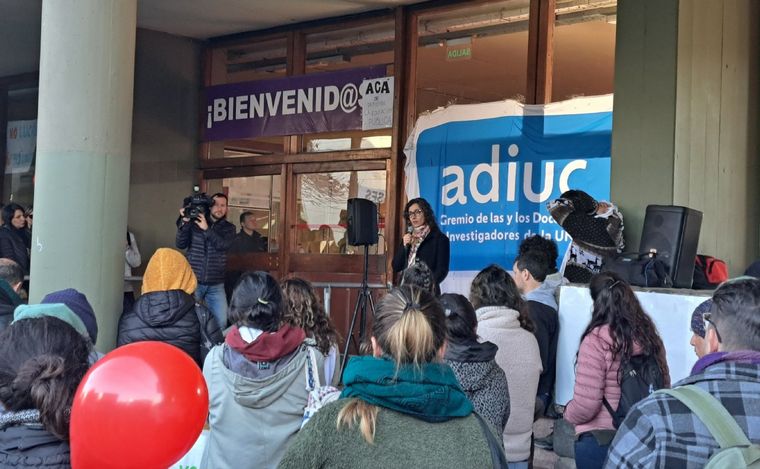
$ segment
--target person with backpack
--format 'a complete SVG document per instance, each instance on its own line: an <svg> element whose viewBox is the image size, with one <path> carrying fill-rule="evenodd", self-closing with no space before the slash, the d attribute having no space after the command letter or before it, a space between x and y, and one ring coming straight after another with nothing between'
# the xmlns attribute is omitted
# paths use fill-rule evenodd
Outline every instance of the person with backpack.
<svg viewBox="0 0 760 469"><path fill-rule="evenodd" d="M709 353L700 358L694 366L690 376L676 384L673 389L659 392L644 399L633 407L622 424L610 448L606 468L646 467L651 468L719 468L760 467L760 342L760 279L741 278L724 283L713 294L713 304L704 317L706 328L705 342ZM728 461L724 458L738 457Z"/></svg>
<svg viewBox="0 0 760 469"><path fill-rule="evenodd" d="M227 333L224 343L213 348L204 363L203 374L208 387L209 399L209 438L199 468L274 469L300 429L309 395L307 374L323 383L324 356L315 349L317 345L301 328L292 326L282 320L285 300L280 286L274 278L265 271L243 273L235 288L230 301L229 318L234 323Z"/></svg>
<svg viewBox="0 0 760 469"><path fill-rule="evenodd" d="M303 329L307 336L314 340L319 351L324 357L324 369L323 373L327 382L335 384L340 381L340 366L338 345L340 337L330 317L326 312L313 287L310 282L299 278L290 278L281 283L284 300L282 323L294 327Z"/></svg>
<svg viewBox="0 0 760 469"><path fill-rule="evenodd" d="M576 365L576 378L572 400L567 404L563 419L575 425L576 436L575 449L575 466L585 469L601 468L617 427L630 406L654 390L670 386L669 371L665 356L665 348L653 321L643 310L631 287L615 273L603 273L592 276L589 287L593 304L592 319L582 335Z"/></svg>
<svg viewBox="0 0 760 469"><path fill-rule="evenodd" d="M197 287L196 277L189 263L183 254L171 248L159 248L150 259L143 276L142 293L132 309L121 315L118 327L117 345L121 346L140 341L161 341L177 347L186 352L201 368L208 352L213 346L223 341L223 334L211 311L202 303L197 302L193 294Z"/></svg>

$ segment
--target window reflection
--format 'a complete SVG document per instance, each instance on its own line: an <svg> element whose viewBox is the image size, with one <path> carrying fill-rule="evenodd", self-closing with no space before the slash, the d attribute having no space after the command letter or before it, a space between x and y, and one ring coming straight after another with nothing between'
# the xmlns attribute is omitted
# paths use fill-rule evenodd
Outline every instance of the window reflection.
<svg viewBox="0 0 760 469"><path fill-rule="evenodd" d="M385 223L386 205L385 201L386 179L386 171L349 171L343 172L304 174L299 175L297 181L297 197L298 217L293 248L293 252L305 254L363 254L363 247L349 245L347 241L347 202L349 198L367 198L378 204L378 224L379 240L377 245L369 246L369 254L384 254L386 249L385 242Z"/></svg>
<svg viewBox="0 0 760 469"><path fill-rule="evenodd" d="M261 236L267 252L277 252L279 248L278 231L280 199L280 175L267 175L235 178L229 178L208 181L208 193L225 192L229 197L227 219L237 227L238 234L242 230L241 217L242 213L253 213L244 217L248 220L249 231L251 228ZM251 252L262 252L258 248Z"/></svg>

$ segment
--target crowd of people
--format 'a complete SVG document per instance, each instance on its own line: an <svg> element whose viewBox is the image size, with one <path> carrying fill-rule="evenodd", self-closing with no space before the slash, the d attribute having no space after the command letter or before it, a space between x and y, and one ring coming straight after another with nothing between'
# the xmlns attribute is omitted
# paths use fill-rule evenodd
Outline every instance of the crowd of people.
<svg viewBox="0 0 760 469"><path fill-rule="evenodd" d="M262 271L245 272L237 279L228 304L215 297L224 281L224 259L209 263L236 235L225 224L226 198L217 195L208 220L179 215L176 247L189 249L187 255L169 247L156 250L146 266L139 298L122 313L118 326L117 345L151 340L172 344L187 353L202 371L209 391L208 436L200 468L476 467L530 468L536 442L532 431L537 418L561 416L576 427L575 458L577 467L701 467L721 449L710 422L703 421L679 392L683 386L704 391L727 410L746 440L760 442L760 355L760 280L747 276L724 283L692 314L692 345L699 358L689 378L671 384L663 340L628 283L615 273L603 272L590 276L589 290L594 310L578 345L574 396L563 410L553 404L559 331L557 291L565 281L557 267L558 255L555 243L538 235L524 239L510 271L496 264L483 268L472 281L468 296L439 292L448 269L449 242L436 226L433 211L424 199L412 199L405 210L411 228L393 262L401 282L380 299L365 344L367 354L354 357L340 370L339 336L310 282L296 277L279 281ZM40 304L25 305L21 294L25 270L16 260L0 258L0 467L69 467L69 413L76 388L89 367L102 356L95 349L98 333L96 317L85 295L71 288L48 294ZM631 401L631 370L644 370L649 388L639 401ZM129 251L135 239L127 233L127 265L140 264ZM14 228L15 207L7 213L2 212Z"/></svg>

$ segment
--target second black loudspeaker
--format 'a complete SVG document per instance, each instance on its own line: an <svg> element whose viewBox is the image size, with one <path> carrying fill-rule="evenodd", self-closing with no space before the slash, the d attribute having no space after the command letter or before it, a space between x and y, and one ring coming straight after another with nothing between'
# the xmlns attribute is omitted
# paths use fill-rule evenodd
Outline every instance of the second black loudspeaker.
<svg viewBox="0 0 760 469"><path fill-rule="evenodd" d="M347 236L348 244L353 246L372 245L377 244L378 240L378 218L377 205L370 200L361 198L348 199L347 210Z"/></svg>
<svg viewBox="0 0 760 469"><path fill-rule="evenodd" d="M644 254L656 248L658 258L667 264L674 286L678 288L692 288L693 274L702 220L702 212L685 207L677 206L649 205L647 208L639 251Z"/></svg>

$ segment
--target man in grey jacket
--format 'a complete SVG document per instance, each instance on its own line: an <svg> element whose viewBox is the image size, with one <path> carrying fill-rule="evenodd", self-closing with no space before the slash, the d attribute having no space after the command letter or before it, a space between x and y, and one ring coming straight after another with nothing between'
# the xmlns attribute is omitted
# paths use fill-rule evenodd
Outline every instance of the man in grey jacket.
<svg viewBox="0 0 760 469"><path fill-rule="evenodd" d="M549 407L551 403L556 374L556 359L559 328L558 308L555 298L553 289L544 286L548 271L548 263L546 253L530 250L518 256L513 267L515 283L527 302L529 314L535 325L534 334L538 343L543 368L538 385L536 415L541 417Z"/></svg>

